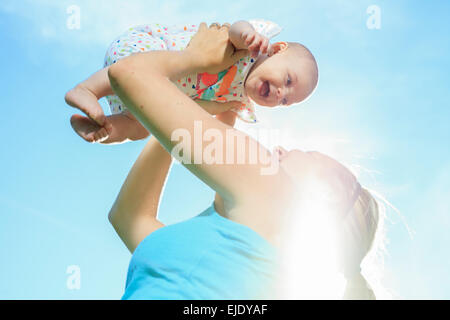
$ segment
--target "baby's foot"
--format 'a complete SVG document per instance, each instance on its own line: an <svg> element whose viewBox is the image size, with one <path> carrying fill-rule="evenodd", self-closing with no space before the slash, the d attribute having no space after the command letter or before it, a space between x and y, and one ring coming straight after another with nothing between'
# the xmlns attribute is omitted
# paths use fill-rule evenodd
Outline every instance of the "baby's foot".
<svg viewBox="0 0 450 320"><path fill-rule="evenodd" d="M71 119L71 125L80 137L89 142L97 142L103 144L115 144L139 140L146 138L149 134L145 127L131 115L123 113L121 114L117 114L106 117L105 126L111 129L107 131L104 126L103 128L91 119L80 115L73 115Z"/></svg>
<svg viewBox="0 0 450 320"><path fill-rule="evenodd" d="M78 109L84 113L101 127L106 127L107 130L111 129L105 125L106 117L103 112L102 108L98 102L98 98L88 89L82 86L78 85L67 93L65 97L65 100L67 104Z"/></svg>
<svg viewBox="0 0 450 320"><path fill-rule="evenodd" d="M98 142L100 143L108 138L108 134L107 130L103 127L99 126L96 122L89 118L81 115L76 114L71 117L70 121L72 126L72 127L78 135L86 141L91 143Z"/></svg>

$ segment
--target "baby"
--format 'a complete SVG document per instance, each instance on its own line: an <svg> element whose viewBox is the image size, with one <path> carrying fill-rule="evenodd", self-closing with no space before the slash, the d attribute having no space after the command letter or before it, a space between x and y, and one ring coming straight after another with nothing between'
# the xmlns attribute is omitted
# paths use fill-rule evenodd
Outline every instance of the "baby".
<svg viewBox="0 0 450 320"><path fill-rule="evenodd" d="M268 40L280 33L281 29L276 23L262 20L236 21L229 29L230 40L236 49L248 49L250 54L229 68L217 74L200 73L188 76L173 82L177 87L201 106L212 113L219 113L230 109L236 112L241 121L256 123L253 102L261 106L273 107L280 105L285 106L301 102L309 96L317 85L318 71L315 59L308 49L298 43L288 42L277 42L270 45ZM107 144L144 139L150 134L127 110L123 103L112 91L107 74L108 67L120 59L135 53L156 50L183 50L198 29L198 25L174 26L170 27L157 24L149 24L131 28L115 40L110 46L105 57L104 69L99 71L67 93L65 99L68 104L83 111L88 117L77 115L72 116L71 125L78 135L87 141ZM104 114L98 100L106 96L112 115L107 117Z"/></svg>

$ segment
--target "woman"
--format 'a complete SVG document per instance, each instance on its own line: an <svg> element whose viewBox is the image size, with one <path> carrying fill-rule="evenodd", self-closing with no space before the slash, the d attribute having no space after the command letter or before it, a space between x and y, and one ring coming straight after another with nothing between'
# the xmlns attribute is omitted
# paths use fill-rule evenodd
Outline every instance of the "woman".
<svg viewBox="0 0 450 320"><path fill-rule="evenodd" d="M318 153L295 150L288 152L278 147L273 155L247 135L231 128L235 120L229 112L215 118L179 91L169 80L196 72L216 72L224 70L235 62L234 49L229 42L227 26L213 25L209 28L203 23L184 52L151 52L133 55L111 66L108 72L112 87L127 107L152 134L166 150L154 140L150 141L134 165L109 215L110 221L133 255L128 274L124 299L240 299L275 298L272 291L277 259L277 248L282 242L284 224L295 214L292 205L305 208L314 183L326 187L331 195L326 201L333 209L336 219L343 223L339 231L345 262L343 266L348 282L347 298L373 298L373 294L360 273L359 265L371 246L377 226L378 213L375 201L348 170L334 160ZM217 192L213 205L195 218L170 226L164 226L156 217L161 190L172 158L165 150L171 151L182 150L182 163L191 172ZM212 131L216 137L226 137L231 133L245 142L245 148L227 140L216 149L216 154L232 155L245 160L235 163L199 160L198 155L208 153L209 144L193 143L185 135L182 141L172 141L172 134L181 130L194 140ZM261 158L273 160L280 168L271 174L262 174L267 167L267 161L253 161L252 146L258 145ZM348 220L364 221L363 225L344 222Z"/></svg>

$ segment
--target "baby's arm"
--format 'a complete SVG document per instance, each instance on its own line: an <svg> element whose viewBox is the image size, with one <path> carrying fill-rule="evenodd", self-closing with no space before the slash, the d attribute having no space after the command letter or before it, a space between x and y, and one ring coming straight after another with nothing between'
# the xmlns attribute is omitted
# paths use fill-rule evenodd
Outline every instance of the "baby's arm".
<svg viewBox="0 0 450 320"><path fill-rule="evenodd" d="M222 102L203 100L199 99L195 99L194 101L209 113L213 115L217 115L232 109L241 107L242 103L239 101L232 101Z"/></svg>
<svg viewBox="0 0 450 320"><path fill-rule="evenodd" d="M263 36L257 32L249 22L245 21L237 21L231 26L229 30L229 34L230 40L236 49L248 49L251 53L251 57L257 57L260 51L263 55L269 52L269 39Z"/></svg>
<svg viewBox="0 0 450 320"><path fill-rule="evenodd" d="M108 77L108 67L95 73L87 79L76 86L65 94L65 99L66 103L82 111L99 125L108 129L109 124L98 101L102 97L113 94Z"/></svg>

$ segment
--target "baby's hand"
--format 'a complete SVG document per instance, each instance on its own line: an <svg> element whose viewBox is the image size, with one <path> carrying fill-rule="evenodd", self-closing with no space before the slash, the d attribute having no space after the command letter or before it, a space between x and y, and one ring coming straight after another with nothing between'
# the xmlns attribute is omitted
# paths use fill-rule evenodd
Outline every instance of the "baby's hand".
<svg viewBox="0 0 450 320"><path fill-rule="evenodd" d="M242 33L242 38L250 53L253 58L256 58L259 54L261 51L261 54L267 54L269 50L269 40L267 37L263 36L254 30L247 30Z"/></svg>

